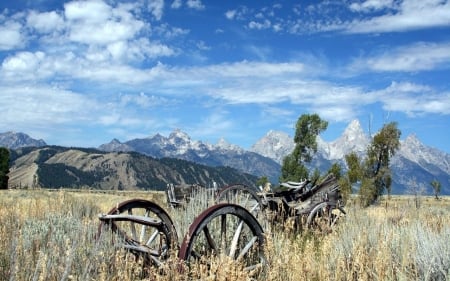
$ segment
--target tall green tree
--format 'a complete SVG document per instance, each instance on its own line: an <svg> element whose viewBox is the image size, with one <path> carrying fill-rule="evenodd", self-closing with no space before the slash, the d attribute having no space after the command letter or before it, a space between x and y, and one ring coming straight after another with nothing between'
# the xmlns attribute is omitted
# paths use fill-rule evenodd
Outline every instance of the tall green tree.
<svg viewBox="0 0 450 281"><path fill-rule="evenodd" d="M435 179L430 183L433 188L436 200L440 198L438 196L441 190L441 183L437 180Z"/></svg>
<svg viewBox="0 0 450 281"><path fill-rule="evenodd" d="M362 206L367 206L374 203L386 190L389 195L391 191L392 177L390 166L390 161L400 146L400 138L401 132L397 127L397 122L392 122L384 125L382 128L374 137L370 145L368 146L367 153L364 163L363 163L361 184L359 192Z"/></svg>
<svg viewBox="0 0 450 281"><path fill-rule="evenodd" d="M350 196L352 192L352 186L357 183L361 181L362 178L361 161L359 157L355 152L352 152L345 156L345 161L348 168L346 173L340 177L339 182L343 199L347 201Z"/></svg>
<svg viewBox="0 0 450 281"><path fill-rule="evenodd" d="M0 147L0 189L6 189L8 188L8 184L9 176L8 178L9 168L9 159L10 157L8 148Z"/></svg>
<svg viewBox="0 0 450 281"><path fill-rule="evenodd" d="M317 143L316 138L321 132L327 129L328 122L321 119L318 114L302 114L299 118L296 124L296 130L294 138L295 146L293 152L284 158L281 171L280 181L299 181L309 177L309 173L305 164L311 162L313 156L317 151Z"/></svg>

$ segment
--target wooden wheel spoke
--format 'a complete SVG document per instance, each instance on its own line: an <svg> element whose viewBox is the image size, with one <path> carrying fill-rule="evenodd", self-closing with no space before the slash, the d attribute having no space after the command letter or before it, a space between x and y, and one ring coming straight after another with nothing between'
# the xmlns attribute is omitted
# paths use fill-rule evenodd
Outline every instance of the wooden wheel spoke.
<svg viewBox="0 0 450 281"><path fill-rule="evenodd" d="M249 274L258 274L258 269L265 263L263 243L264 243L263 231L260 225L253 215L246 209L242 206L234 204L223 203L219 203L203 211L193 222L184 238L179 251L179 258L187 261L189 266L191 260L201 260L201 262L207 264L208 258L211 254L225 254L231 259L242 263ZM220 240L221 246L215 253L204 251L204 244L215 245L208 236L212 236ZM224 243L228 243L228 247L224 247Z"/></svg>
<svg viewBox="0 0 450 281"><path fill-rule="evenodd" d="M242 259L248 252L251 249L258 239L258 237L254 236L246 245L239 254L238 259Z"/></svg>
<svg viewBox="0 0 450 281"><path fill-rule="evenodd" d="M230 250L229 257L230 257L234 258L237 247L238 241L239 243L239 238L242 231L243 225L244 222L241 220L233 236L233 238L230 246Z"/></svg>
<svg viewBox="0 0 450 281"><path fill-rule="evenodd" d="M169 256L171 248L178 240L177 235L170 217L167 212L154 202L142 199L131 199L118 204L105 215L100 217L101 222L98 237L101 237L101 232L104 231L104 225L110 225L110 230L116 234L112 237L114 244L123 247L133 254L137 258L141 259L145 266L161 266Z"/></svg>
<svg viewBox="0 0 450 281"><path fill-rule="evenodd" d="M145 245L149 246L155 239L158 236L159 232L158 230L155 230L152 234L147 241Z"/></svg>
<svg viewBox="0 0 450 281"><path fill-rule="evenodd" d="M144 240L147 227L147 226L143 224L141 227L140 239L138 240L141 242L145 241ZM145 217L147 217L148 219L150 212L151 211L147 209L145 213Z"/></svg>
<svg viewBox="0 0 450 281"><path fill-rule="evenodd" d="M137 234L136 230L135 223L130 221L130 226L131 234L132 234L131 238L137 241L138 241L137 238ZM133 213L132 209L129 209L128 212L129 215L133 215Z"/></svg>
<svg viewBox="0 0 450 281"><path fill-rule="evenodd" d="M203 230L204 234L210 248L211 249L216 253L218 253L218 251L216 243L212 237L208 227L206 225L205 228Z"/></svg>
<svg viewBox="0 0 450 281"><path fill-rule="evenodd" d="M245 205L246 207L249 200L250 194L246 194L245 199L243 203L244 204L240 204L245 207Z"/></svg>

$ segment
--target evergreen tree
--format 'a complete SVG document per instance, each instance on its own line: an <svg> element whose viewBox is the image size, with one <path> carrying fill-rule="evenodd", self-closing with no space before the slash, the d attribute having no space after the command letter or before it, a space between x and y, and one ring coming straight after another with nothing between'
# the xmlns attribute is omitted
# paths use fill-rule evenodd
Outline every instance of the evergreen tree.
<svg viewBox="0 0 450 281"><path fill-rule="evenodd" d="M312 159L313 155L317 152L317 143L316 139L319 134L327 128L328 122L323 120L316 114L302 114L299 118L296 124L296 130L294 138L295 146L293 152L284 158L281 171L280 181L300 181L309 177L309 172L304 163L309 163Z"/></svg>
<svg viewBox="0 0 450 281"><path fill-rule="evenodd" d="M9 176L8 178L9 168L9 158L10 156L8 148L0 147L0 189L6 189L8 188L8 184Z"/></svg>

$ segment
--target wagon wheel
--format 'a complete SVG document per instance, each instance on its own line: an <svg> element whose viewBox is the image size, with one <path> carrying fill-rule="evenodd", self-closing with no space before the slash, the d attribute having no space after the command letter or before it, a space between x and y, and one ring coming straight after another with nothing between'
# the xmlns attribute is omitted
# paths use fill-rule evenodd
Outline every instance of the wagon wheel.
<svg viewBox="0 0 450 281"><path fill-rule="evenodd" d="M318 231L322 233L331 233L340 219L342 219L346 214L342 207L335 205L337 204L332 204L328 202L322 202L315 206L309 214L307 218L307 226L314 231Z"/></svg>
<svg viewBox="0 0 450 281"><path fill-rule="evenodd" d="M108 228L114 233L114 242L122 243L123 247L133 253L138 258L142 258L145 266L161 266L168 257L172 248L176 248L178 241L177 234L172 221L168 214L158 205L150 201L141 199L132 199L121 203L116 207L113 208L105 215L100 216L101 223L99 227L99 237L101 232Z"/></svg>
<svg viewBox="0 0 450 281"><path fill-rule="evenodd" d="M258 220L265 230L268 225L263 202L256 192L251 189L247 186L242 184L234 184L225 187L220 190L216 198L216 203L224 202L239 205L246 209Z"/></svg>
<svg viewBox="0 0 450 281"><path fill-rule="evenodd" d="M261 273L265 262L263 247L264 238L261 226L251 213L241 206L233 204L221 203L208 208L199 215L190 226L188 232L185 236L179 252L179 258L186 261L189 266L196 262L205 265L208 269L210 266L210 256L227 257L238 262L243 265L243 269L250 275L255 276Z"/></svg>

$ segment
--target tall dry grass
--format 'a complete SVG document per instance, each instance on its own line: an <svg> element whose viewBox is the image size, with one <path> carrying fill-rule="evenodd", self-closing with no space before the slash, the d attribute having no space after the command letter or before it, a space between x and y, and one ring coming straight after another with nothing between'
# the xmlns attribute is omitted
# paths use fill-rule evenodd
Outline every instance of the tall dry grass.
<svg viewBox="0 0 450 281"><path fill-rule="evenodd" d="M179 236L180 242L193 219L204 209L214 203L211 196L199 194L183 209L170 209L165 202L164 194L148 192L101 194L85 192L76 193L67 191L51 192L44 190L6 190L0 192L0 280L139 280L152 278L156 280L191 280L193 275L203 280L250 280L239 264L222 257L216 258L208 269L199 265L186 270L180 273L175 250L170 260L166 262L163 275L154 271L149 275L143 275L145 270L133 256L122 250L114 248L107 239L99 241L95 239L99 222L97 215L106 212L118 203L131 198L142 198L155 201L166 209L174 220ZM438 201L431 198L422 198L420 208L416 208L416 198L398 197L383 201L377 206L364 209L351 205L346 207L347 216L333 233L325 235L307 231L295 233L288 228L276 228L267 235L266 244L267 265L261 279L270 280L450 280L450 198L445 198Z"/></svg>

